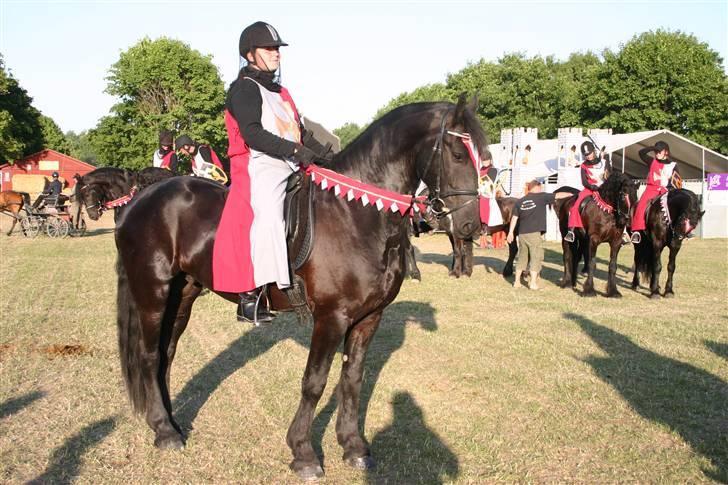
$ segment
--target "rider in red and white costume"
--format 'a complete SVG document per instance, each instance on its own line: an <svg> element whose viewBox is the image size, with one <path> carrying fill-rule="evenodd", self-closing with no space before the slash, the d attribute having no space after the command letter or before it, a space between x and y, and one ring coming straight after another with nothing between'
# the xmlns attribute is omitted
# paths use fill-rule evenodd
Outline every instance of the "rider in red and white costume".
<svg viewBox="0 0 728 485"><path fill-rule="evenodd" d="M159 135L159 149L154 152L153 159L153 167L164 168L170 170L173 172L176 170L177 160L176 154L173 148L173 135L171 131L167 130L162 130Z"/></svg>
<svg viewBox="0 0 728 485"><path fill-rule="evenodd" d="M290 94L279 82L280 47L287 45L272 26L264 22L256 22L242 31L239 44L239 53L247 63L229 88L226 99L225 120L229 141L230 170L232 182L218 229L213 252L213 286L215 290L241 294L238 309L238 321L271 321L272 316L263 305L257 303L262 287L273 282L283 291L291 286L289 270L283 208L287 179L300 165L304 167L324 156L324 147L309 135L302 126L298 112Z"/></svg>
<svg viewBox="0 0 728 485"><path fill-rule="evenodd" d="M579 228L583 228L583 224L579 208L583 200L597 191L599 187L603 184L607 174L611 169L609 158L605 155L597 158L594 144L586 140L581 146L581 150L583 161L581 167L581 176L583 188L570 210L568 222L568 231L564 238L567 242L573 242L575 239L574 229Z"/></svg>
<svg viewBox="0 0 728 485"><path fill-rule="evenodd" d="M195 142L187 135L180 135L175 141L175 145L176 149L181 151L190 157L192 165L193 173L196 174L203 172L205 164L212 164L224 171L224 167L211 146L204 144L199 144Z"/></svg>
<svg viewBox="0 0 728 485"><path fill-rule="evenodd" d="M680 175L675 162L670 161L669 156L669 145L663 141L658 141L654 146L641 149L639 153L640 157L644 162L649 164L649 169L646 181L646 187L636 206L631 226L632 234L632 242L636 244L640 243L642 239L641 234L646 228L645 214L648 203L653 199L667 192L672 183L674 174ZM650 151L654 153L654 157L649 156Z"/></svg>

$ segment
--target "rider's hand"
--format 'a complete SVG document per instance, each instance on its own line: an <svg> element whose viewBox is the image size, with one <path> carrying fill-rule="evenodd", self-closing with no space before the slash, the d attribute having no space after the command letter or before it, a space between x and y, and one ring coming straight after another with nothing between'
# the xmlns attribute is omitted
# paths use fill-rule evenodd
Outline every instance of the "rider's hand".
<svg viewBox="0 0 728 485"><path fill-rule="evenodd" d="M506 239L507 243L512 243L514 238L514 234L511 232L509 232Z"/></svg>
<svg viewBox="0 0 728 485"><path fill-rule="evenodd" d="M307 167L320 157L312 150L308 148L303 145L297 145L295 150L292 156L293 160L300 164L304 167Z"/></svg>

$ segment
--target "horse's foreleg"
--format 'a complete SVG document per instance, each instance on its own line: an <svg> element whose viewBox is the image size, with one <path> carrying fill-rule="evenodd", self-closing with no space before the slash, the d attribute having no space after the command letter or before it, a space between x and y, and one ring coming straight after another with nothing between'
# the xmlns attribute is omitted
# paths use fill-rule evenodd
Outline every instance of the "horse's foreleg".
<svg viewBox="0 0 728 485"><path fill-rule="evenodd" d="M338 443L344 448L343 460L349 465L358 469L368 469L374 467L374 462L371 457L368 445L358 430L360 394L362 383L362 378L367 349L379 325L381 318L381 313L375 313L365 318L350 330L346 337L344 347L344 358L338 390L338 397L339 407L336 427Z"/></svg>
<svg viewBox="0 0 728 485"><path fill-rule="evenodd" d="M584 242L585 246L584 250L589 251L588 270L587 278L584 283L583 296L596 296L596 292L594 288L594 280L593 280L596 264L596 254L598 243L591 240L588 236ZM576 266L579 260L575 260L574 265L574 275L576 271Z"/></svg>
<svg viewBox="0 0 728 485"><path fill-rule="evenodd" d="M16 217L13 217L13 221L10 229L7 233L7 236L10 236L12 233L16 224L17 224L18 220ZM18 215L16 214L15 214L16 216Z"/></svg>
<svg viewBox="0 0 728 485"><path fill-rule="evenodd" d="M421 274L419 270L416 262L416 258L414 246L410 240L408 247L405 252L407 275L412 279L417 281L421 281Z"/></svg>
<svg viewBox="0 0 728 485"><path fill-rule="evenodd" d="M651 276L650 285L650 298L654 299L658 299L660 296L659 279L662 267L661 260L661 253L663 248L657 246L656 242L655 244L653 256Z"/></svg>
<svg viewBox="0 0 728 485"><path fill-rule="evenodd" d="M675 243L671 244L669 248L668 273L664 294L663 297L674 297L673 284L673 277L676 267L676 257L681 247L681 243L680 242L676 244Z"/></svg>
<svg viewBox="0 0 728 485"><path fill-rule="evenodd" d="M450 271L449 272L449 276L457 278L461 277L462 271L462 240L456 239L448 232L448 236L452 245L453 257Z"/></svg>
<svg viewBox="0 0 728 485"><path fill-rule="evenodd" d="M317 316L314 326L308 359L302 382L301 398L298 409L290 426L287 435L287 443L293 453L293 460L289 466L301 478L305 480L315 479L324 475L321 465L314 451L311 441L311 427L316 406L325 388L332 361L339 343L342 339L348 325L335 317L324 318Z"/></svg>
<svg viewBox="0 0 728 485"><path fill-rule="evenodd" d="M508 259L502 273L503 277L510 277L514 272L514 261L517 254L518 248L516 238L510 243L508 243L509 254Z"/></svg>
<svg viewBox="0 0 728 485"><path fill-rule="evenodd" d="M468 277L472 276L473 268L473 239L469 239L463 242L462 268L463 275Z"/></svg>
<svg viewBox="0 0 728 485"><path fill-rule="evenodd" d="M621 248L621 240L617 240L616 242L612 241L610 245L610 259L608 271L607 289L606 296L609 297L615 297L619 298L622 297L621 293L618 291L616 283L616 275L618 254Z"/></svg>

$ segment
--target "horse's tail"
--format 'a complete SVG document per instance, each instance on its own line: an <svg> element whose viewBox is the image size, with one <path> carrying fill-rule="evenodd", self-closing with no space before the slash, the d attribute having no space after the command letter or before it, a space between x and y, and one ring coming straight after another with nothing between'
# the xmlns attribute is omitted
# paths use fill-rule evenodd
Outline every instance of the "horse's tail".
<svg viewBox="0 0 728 485"><path fill-rule="evenodd" d="M644 237L641 243L634 245L635 249L635 266L634 271L637 273L641 273L644 278L648 277L651 273L654 256L654 248L651 242Z"/></svg>
<svg viewBox="0 0 728 485"><path fill-rule="evenodd" d="M17 192L21 195L25 206L30 206L31 204L30 194L27 192Z"/></svg>
<svg viewBox="0 0 728 485"><path fill-rule="evenodd" d="M142 413L146 411L147 399L142 372L141 358L142 342L141 326L138 309L130 291L127 274L120 256L116 266L118 278L117 293L117 318L118 340L121 368L130 401L135 412Z"/></svg>

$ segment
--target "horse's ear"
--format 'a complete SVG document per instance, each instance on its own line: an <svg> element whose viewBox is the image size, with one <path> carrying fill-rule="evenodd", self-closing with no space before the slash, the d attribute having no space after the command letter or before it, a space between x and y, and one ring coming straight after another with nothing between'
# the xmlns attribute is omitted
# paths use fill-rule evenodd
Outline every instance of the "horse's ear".
<svg viewBox="0 0 728 485"><path fill-rule="evenodd" d="M473 113L476 113L479 105L479 97L477 91L472 97L468 105L468 109Z"/></svg>
<svg viewBox="0 0 728 485"><path fill-rule="evenodd" d="M467 102L466 93L461 93L458 98L458 101L455 109L454 116L454 120L461 120L464 116L464 112L466 108Z"/></svg>

